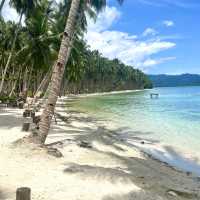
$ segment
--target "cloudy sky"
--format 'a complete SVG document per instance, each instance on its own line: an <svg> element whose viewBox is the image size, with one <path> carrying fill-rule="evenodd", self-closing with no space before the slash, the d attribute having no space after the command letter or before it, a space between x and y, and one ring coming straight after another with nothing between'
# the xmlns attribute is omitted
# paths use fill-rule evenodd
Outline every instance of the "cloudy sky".
<svg viewBox="0 0 200 200"><path fill-rule="evenodd" d="M123 62L143 70L145 72L153 74L167 73L168 74L191 73L200 73L200 28L199 24L200 18L200 0L125 0L122 6L118 5L115 0L108 0L108 5L104 11L99 16L96 22L88 20L88 31L85 38L92 49L98 49L105 57L114 58L118 58ZM17 17L16 13L7 6L4 10L4 16L8 19L16 19Z"/></svg>

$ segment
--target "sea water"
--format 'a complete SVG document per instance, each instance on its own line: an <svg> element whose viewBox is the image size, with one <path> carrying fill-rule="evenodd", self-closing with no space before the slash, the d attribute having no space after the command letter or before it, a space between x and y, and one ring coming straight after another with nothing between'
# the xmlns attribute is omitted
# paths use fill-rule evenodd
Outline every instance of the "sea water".
<svg viewBox="0 0 200 200"><path fill-rule="evenodd" d="M137 145L145 151L151 154L157 158L185 171L191 171L200 176L200 87L167 87L165 88L155 88L151 90L145 90L134 92L115 94L93 96L77 99L73 104L76 108L89 113L105 120L109 120L118 125L118 130L121 130L122 134L126 137L134 136L136 138L138 137L152 142L156 145ZM159 94L159 98L150 98L150 93L155 93ZM162 146L162 148L157 148L157 146Z"/></svg>

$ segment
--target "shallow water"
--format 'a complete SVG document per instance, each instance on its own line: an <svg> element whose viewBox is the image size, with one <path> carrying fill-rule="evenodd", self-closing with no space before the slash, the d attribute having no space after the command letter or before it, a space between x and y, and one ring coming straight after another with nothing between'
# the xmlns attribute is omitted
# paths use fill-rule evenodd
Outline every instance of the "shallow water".
<svg viewBox="0 0 200 200"><path fill-rule="evenodd" d="M144 149L158 158L184 170L192 171L199 175L200 175L200 167L195 163L200 164L200 87L175 87L171 88L156 88L154 89L128 93L114 94L99 96L92 96L79 99L74 102L72 106L74 106L82 111L88 112L97 117L109 120L118 125L118 127L128 127L128 129L124 129L124 133L126 132L130 136L132 135L146 139L151 139L163 147L162 151L157 151L149 147ZM159 93L159 99L150 99L150 93Z"/></svg>

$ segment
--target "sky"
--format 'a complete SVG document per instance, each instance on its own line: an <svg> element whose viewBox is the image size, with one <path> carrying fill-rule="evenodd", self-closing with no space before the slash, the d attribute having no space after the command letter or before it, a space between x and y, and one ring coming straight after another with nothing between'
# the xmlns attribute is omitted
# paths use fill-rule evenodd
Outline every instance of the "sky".
<svg viewBox="0 0 200 200"><path fill-rule="evenodd" d="M116 0L108 0L107 6L99 16L95 22L88 18L88 30L85 35L85 39L92 49L97 49L102 55L111 59L117 58L126 64L140 69L146 73L151 74L171 74L192 73L196 73L200 74L200 28L199 24L200 20L200 0L124 0L123 4L119 5ZM3 14L6 19L17 19L17 15L14 10L10 9L7 3L4 9Z"/></svg>

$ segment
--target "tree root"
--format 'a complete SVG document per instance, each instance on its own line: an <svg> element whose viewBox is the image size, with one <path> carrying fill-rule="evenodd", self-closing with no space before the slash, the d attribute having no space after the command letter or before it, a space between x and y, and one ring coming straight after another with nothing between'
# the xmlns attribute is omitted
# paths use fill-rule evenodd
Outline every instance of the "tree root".
<svg viewBox="0 0 200 200"><path fill-rule="evenodd" d="M12 147L20 147L25 146L26 148L28 147L30 149L42 149L48 154L57 158L63 157L63 154L56 148L51 147L44 144L40 142L40 140L38 136L38 130L36 129L37 130L33 129L31 134L15 141L12 145L14 146Z"/></svg>

